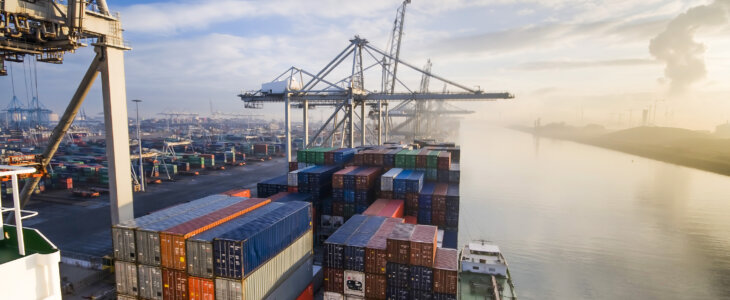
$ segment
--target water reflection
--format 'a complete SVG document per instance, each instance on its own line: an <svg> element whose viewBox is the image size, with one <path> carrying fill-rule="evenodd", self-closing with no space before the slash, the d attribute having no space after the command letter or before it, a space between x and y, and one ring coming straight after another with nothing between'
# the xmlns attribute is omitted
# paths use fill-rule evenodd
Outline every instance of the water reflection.
<svg viewBox="0 0 730 300"><path fill-rule="evenodd" d="M462 167L462 213L460 239L462 243L470 238L488 238L500 244L508 256L520 299L730 299L730 177L668 164L595 147L551 139L535 139L532 135L470 121L461 126L460 141L464 163Z"/></svg>

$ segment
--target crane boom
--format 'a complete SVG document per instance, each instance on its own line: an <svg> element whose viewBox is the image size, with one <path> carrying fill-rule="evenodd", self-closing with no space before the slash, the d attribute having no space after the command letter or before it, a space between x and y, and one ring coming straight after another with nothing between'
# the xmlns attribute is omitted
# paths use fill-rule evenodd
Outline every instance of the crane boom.
<svg viewBox="0 0 730 300"><path fill-rule="evenodd" d="M383 92L393 93L395 88L396 76L401 44L401 40L403 33L404 21L407 4L411 4L411 0L404 0L401 6L398 8L394 25L389 42L388 48L386 45L386 49L389 49L389 56L384 56L385 66L388 70L383 73L384 78L383 83Z"/></svg>

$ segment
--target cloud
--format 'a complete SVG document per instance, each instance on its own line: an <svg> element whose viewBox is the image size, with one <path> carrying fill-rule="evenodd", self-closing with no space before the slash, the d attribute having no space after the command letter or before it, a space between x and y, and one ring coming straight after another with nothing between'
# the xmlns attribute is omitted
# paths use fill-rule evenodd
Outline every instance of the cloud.
<svg viewBox="0 0 730 300"><path fill-rule="evenodd" d="M590 60L579 61L573 60L562 60L540 61L535 61L522 64L517 68L521 70L534 71L562 69L576 69L583 68L606 67L626 67L631 66L654 65L659 63L652 59L629 58L631 59Z"/></svg>
<svg viewBox="0 0 730 300"><path fill-rule="evenodd" d="M712 4L693 7L676 17L667 25L665 30L650 41L649 50L652 56L666 64L664 75L670 81L670 92L683 92L690 86L706 76L707 71L704 59L705 45L694 40L694 35L699 28L722 25L728 23L728 13L730 6L730 0L715 0Z"/></svg>

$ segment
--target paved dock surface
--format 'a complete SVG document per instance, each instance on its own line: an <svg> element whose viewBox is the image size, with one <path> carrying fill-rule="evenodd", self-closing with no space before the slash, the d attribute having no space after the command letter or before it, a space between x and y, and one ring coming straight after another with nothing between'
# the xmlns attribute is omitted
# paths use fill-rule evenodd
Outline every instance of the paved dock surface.
<svg viewBox="0 0 730 300"><path fill-rule="evenodd" d="M61 255L65 258L75 258L79 259L96 258L112 254L110 209L107 195L95 198L83 198L71 196L69 191L59 191L34 196L25 209L38 211L39 215L24 221L24 226L38 229L61 250ZM251 188L254 195L256 185L259 181L284 174L288 165L284 158L276 158L270 161L253 162L246 166L230 167L225 170L203 170L199 176L178 176L177 181L149 185L146 192L134 193L134 209L136 217L177 204L238 188Z"/></svg>

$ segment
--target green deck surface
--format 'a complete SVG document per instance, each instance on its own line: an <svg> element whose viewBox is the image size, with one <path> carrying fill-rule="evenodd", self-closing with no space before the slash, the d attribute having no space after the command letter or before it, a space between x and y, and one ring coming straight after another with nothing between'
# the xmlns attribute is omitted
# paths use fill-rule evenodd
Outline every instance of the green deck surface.
<svg viewBox="0 0 730 300"><path fill-rule="evenodd" d="M56 247L47 241L37 230L29 228L24 228L23 231L24 235L26 256L36 253L43 254L49 254L58 251ZM18 246L15 226L9 225L3 225L3 231L4 239L0 241L0 264L21 258L22 257L18 252Z"/></svg>

